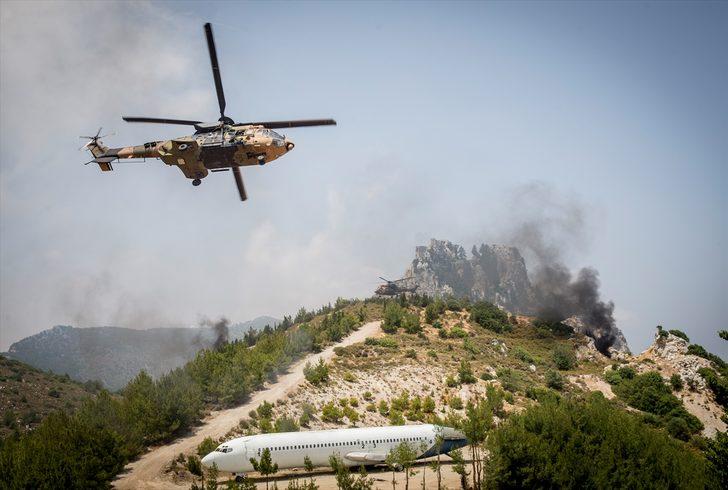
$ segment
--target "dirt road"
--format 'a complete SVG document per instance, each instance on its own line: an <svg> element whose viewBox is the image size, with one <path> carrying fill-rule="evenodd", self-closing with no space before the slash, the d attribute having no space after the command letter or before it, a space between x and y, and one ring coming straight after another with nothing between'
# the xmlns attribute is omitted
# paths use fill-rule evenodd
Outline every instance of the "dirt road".
<svg viewBox="0 0 728 490"><path fill-rule="evenodd" d="M252 410L265 401L273 403L295 388L304 380L303 371L306 361L317 362L320 357L327 361L333 356L335 347L346 346L362 342L368 337L374 337L381 334L380 321L367 323L337 344L330 346L322 352L308 356L292 365L287 373L279 377L277 382L253 394L249 402L239 407L213 412L195 429L193 434L176 440L166 445L151 449L137 460L126 466L125 471L113 483L114 487L121 489L147 489L180 488L170 481L163 478L163 469L176 455L193 451L200 442L208 436L216 439L224 435ZM189 487L188 483L183 487Z"/></svg>

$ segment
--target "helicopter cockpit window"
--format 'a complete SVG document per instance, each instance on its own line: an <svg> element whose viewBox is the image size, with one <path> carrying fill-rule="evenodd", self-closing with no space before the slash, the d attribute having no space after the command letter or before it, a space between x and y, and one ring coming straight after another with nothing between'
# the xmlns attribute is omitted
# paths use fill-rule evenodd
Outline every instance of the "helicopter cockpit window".
<svg viewBox="0 0 728 490"><path fill-rule="evenodd" d="M272 138L277 139L283 139L283 136L279 134L272 130L269 130L269 134Z"/></svg>

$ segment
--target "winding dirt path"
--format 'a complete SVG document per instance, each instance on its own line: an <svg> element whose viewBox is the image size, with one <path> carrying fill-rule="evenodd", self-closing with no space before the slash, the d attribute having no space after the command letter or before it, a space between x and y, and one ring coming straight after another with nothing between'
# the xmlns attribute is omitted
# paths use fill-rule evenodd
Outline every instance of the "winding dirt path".
<svg viewBox="0 0 728 490"><path fill-rule="evenodd" d="M265 401L273 403L295 388L304 380L303 371L306 362L317 362L319 358L327 360L334 356L334 347L342 347L362 342L367 338L381 335L380 321L367 323L337 344L332 345L320 353L310 355L293 364L285 375L279 376L277 382L253 394L249 402L234 408L213 412L203 420L202 424L194 429L194 433L176 440L166 445L153 448L136 460L126 466L125 471L113 483L113 487L121 489L147 489L180 488L172 482L163 478L163 469L178 453L188 453L194 450L198 444L208 436L216 439L225 434L252 410Z"/></svg>

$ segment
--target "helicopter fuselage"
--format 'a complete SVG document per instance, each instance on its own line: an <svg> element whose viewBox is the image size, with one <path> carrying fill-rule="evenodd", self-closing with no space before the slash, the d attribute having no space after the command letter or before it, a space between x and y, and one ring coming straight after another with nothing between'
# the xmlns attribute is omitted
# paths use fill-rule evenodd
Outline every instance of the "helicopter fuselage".
<svg viewBox="0 0 728 490"><path fill-rule="evenodd" d="M226 126L219 129L201 132L165 141L155 141L139 145L108 150L104 154L120 159L143 158L158 158L168 165L178 166L186 177L192 179L201 179L207 176L209 171L220 171L233 167L256 165L263 165L279 158L294 148L293 142L274 131L261 126Z"/></svg>

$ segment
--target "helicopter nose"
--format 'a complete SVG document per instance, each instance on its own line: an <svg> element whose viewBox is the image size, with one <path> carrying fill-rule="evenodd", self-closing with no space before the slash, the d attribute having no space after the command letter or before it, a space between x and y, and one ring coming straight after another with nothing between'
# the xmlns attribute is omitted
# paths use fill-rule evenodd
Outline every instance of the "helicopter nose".
<svg viewBox="0 0 728 490"><path fill-rule="evenodd" d="M291 151L295 146L295 144L291 141L287 139L285 141L285 146L287 151Z"/></svg>

